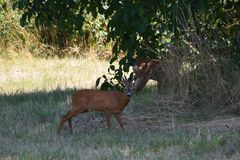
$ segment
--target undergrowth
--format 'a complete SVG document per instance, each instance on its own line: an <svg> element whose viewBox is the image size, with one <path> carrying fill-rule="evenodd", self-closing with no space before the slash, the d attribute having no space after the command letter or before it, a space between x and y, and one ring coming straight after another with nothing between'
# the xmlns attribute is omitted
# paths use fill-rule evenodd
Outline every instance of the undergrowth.
<svg viewBox="0 0 240 160"><path fill-rule="evenodd" d="M29 22L28 24L23 27L20 26L21 11L13 10L12 7L13 1L4 1L0 1L0 58L7 58L32 57L48 58L59 57L57 58L72 57L76 58L85 57L96 57L100 59L109 59L111 55L110 49L111 47L111 43L105 43L106 33L100 29L98 23L101 23L101 17L94 21L92 21L92 17L88 14L88 21L92 23L86 23L83 28L84 32L89 33L88 42L86 42L86 38L85 34L81 36L77 34L75 38L70 37L66 39L64 45L57 44L63 37L56 31L56 27L46 28L43 27L37 28L34 21Z"/></svg>

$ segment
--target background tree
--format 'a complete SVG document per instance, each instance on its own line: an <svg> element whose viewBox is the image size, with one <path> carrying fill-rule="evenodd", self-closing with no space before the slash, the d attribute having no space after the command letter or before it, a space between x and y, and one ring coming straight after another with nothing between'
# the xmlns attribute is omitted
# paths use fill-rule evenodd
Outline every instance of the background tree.
<svg viewBox="0 0 240 160"><path fill-rule="evenodd" d="M119 1L109 0L93 1L95 0L67 0L63 1L51 0L17 0L13 7L23 11L22 17L20 21L21 25L25 25L33 19L38 28L44 27L48 28L55 27L58 34L59 45L64 47L66 38L78 35L83 35L83 26L86 21L86 14L91 14L95 19L99 15L103 15L106 20L107 32L107 40L113 42L112 55L110 62L109 72L114 75L108 79L105 75L101 78L105 79L102 88L109 89L120 88L123 72L128 72L130 67L134 62L134 58L139 57L158 58L166 53L165 44L170 43L183 48L185 44L182 38L194 31L200 38L210 43L211 47L228 46L233 50L231 56L235 64L239 64L240 56L239 57L240 35L240 26L238 10L240 10L239 0L224 1L220 0L212 0L214 1L204 0L199 1L193 0L182 0L178 1L168 0L163 1L157 0L143 1L145 0L136 0L132 1L124 0ZM117 68L112 63L116 61L120 62ZM97 84L101 81L98 78ZM186 20L182 23L182 18Z"/></svg>

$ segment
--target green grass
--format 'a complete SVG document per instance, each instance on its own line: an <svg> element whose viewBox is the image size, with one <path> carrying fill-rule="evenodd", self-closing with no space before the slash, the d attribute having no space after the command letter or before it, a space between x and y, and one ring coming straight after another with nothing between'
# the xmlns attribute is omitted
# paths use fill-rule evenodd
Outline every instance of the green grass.
<svg viewBox="0 0 240 160"><path fill-rule="evenodd" d="M107 63L102 61L87 59L17 59L9 60L1 59L0 76L0 159L20 159L27 160L31 159L35 160L40 159L108 159L134 159L138 160L153 159L167 159L171 160L176 159L184 160L191 159L239 159L240 155L240 142L239 125L227 127L225 127L225 123L214 125L206 125L202 122L196 123L190 127L183 126L185 124L177 125L179 122L174 114L171 118L170 113L162 114L162 112L156 104L156 98L153 86L139 94L134 96L131 102L123 113L125 125L125 132L121 131L114 117L112 119L114 124L111 133L106 128L105 117L100 113L86 113L78 116L73 119L73 134L68 134L67 126L65 123L60 137L56 136L56 129L59 123L60 117L68 111L70 106L70 96L77 90L81 88L93 88L97 77L106 72ZM158 116L158 123L151 122L153 115ZM240 124L238 121L232 123Z"/></svg>
<svg viewBox="0 0 240 160"><path fill-rule="evenodd" d="M47 91L58 88L64 89L67 88L82 87L89 88L94 87L95 81L98 77L107 72L107 68L108 66L107 62L99 61L94 60L94 58L90 59L60 59L34 59L36 58L29 59L23 58L25 59L14 59L12 60L0 59L1 66L0 67L0 88L1 92L5 93L24 92L30 92L38 90L45 90Z"/></svg>

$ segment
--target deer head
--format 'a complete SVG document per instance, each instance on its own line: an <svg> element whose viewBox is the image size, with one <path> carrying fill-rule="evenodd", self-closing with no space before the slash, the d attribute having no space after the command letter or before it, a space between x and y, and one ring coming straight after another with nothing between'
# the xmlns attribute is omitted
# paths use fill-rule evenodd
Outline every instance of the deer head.
<svg viewBox="0 0 240 160"><path fill-rule="evenodd" d="M133 86L133 91L136 92L140 91L146 84L149 80L152 73L152 69L154 66L155 62L154 60L146 59L139 59L139 61L138 59L133 67L134 79L135 80Z"/></svg>
<svg viewBox="0 0 240 160"><path fill-rule="evenodd" d="M123 81L123 85L127 94L128 97L131 97L132 95L132 79L130 82L125 76L122 81Z"/></svg>

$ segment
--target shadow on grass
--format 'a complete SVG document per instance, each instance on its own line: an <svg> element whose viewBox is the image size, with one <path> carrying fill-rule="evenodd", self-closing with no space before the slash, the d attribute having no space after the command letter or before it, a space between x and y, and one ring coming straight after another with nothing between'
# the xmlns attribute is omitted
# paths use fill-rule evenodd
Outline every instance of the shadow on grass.
<svg viewBox="0 0 240 160"><path fill-rule="evenodd" d="M28 101L32 101L35 103L46 103L51 101L55 101L54 102L59 100L61 101L65 99L65 100L75 92L78 90L76 89L72 89L70 88L62 90L63 89L58 88L57 89L49 91L43 91L25 92L17 91L11 94L0 94L0 103L4 103L10 105L17 105Z"/></svg>
<svg viewBox="0 0 240 160"><path fill-rule="evenodd" d="M141 127L139 123L133 124L127 123L125 132L122 132L115 120L111 133L106 128L106 124L101 122L106 120L95 113L82 114L75 119L73 135L69 135L67 131L63 129L60 138L56 138L56 128L59 123L59 117L67 112L70 106L70 97L77 89L56 89L51 91L42 91L27 93L16 92L16 93L9 95L0 94L0 144L0 155L6 157L15 155L20 156L16 159L41 159L45 156L45 159L52 159L53 151L57 159L82 159L82 157L92 155L89 159L97 159L94 155L99 154L108 157L114 153L113 159L156 159L160 154L164 157L168 157L173 154L170 158L163 158L164 159L173 159L181 154L183 159L190 156L193 159L204 159L205 153L214 154L218 151L224 156L230 152L229 157L237 155L239 148L239 135L236 131L230 136L228 129L217 133L215 128L216 124L205 126L194 125L185 127L172 126L168 129L161 127L162 124L158 125L157 128L151 128L151 124L147 126ZM139 122L141 120L133 118L141 118L141 116L145 116L144 122L146 122L148 116L158 112L162 112L150 104L154 97L154 92L151 88L146 90L133 97L133 101L124 113L125 120L129 122L135 120ZM73 157L64 158L63 155L69 155ZM124 158L125 152L130 154ZM138 115L134 115L133 112L139 112ZM143 108L143 104L150 103ZM119 158L116 158L116 153L118 154ZM126 157L130 155L134 158ZM148 155L153 156L149 158Z"/></svg>
<svg viewBox="0 0 240 160"><path fill-rule="evenodd" d="M72 96L72 94L78 91L79 89L74 88L70 88L62 89L58 88L53 90L47 91L44 90L40 91L25 92L17 91L10 94L6 94L0 93L0 104L16 105L21 104L28 101L32 101L35 103L45 103L53 101L54 102L58 101L62 101L66 100L66 102L68 98ZM146 98L148 98L147 96L152 96L155 92L155 86L147 86L139 93L134 96L137 97L141 97L146 96Z"/></svg>
<svg viewBox="0 0 240 160"><path fill-rule="evenodd" d="M78 90L74 88L60 89L58 88L50 91L39 91L26 93L20 92L16 92L12 94L0 94L0 109L1 107L0 120L10 125L16 121L22 121L33 125L45 123L51 123L55 125L59 124L59 119L71 109L71 95ZM129 105L124 109L123 118L125 123L128 127L146 129L154 129L174 127L177 125L182 126L196 122L200 123L212 120L212 117L209 118L196 109L190 108L184 104L178 104L166 101L156 94L156 86L150 85L138 94L134 95ZM73 126L80 126L87 130L90 130L95 127L106 127L105 120L103 113L95 112L91 112L74 117ZM119 128L118 124L115 122L115 118L113 117L113 126Z"/></svg>
<svg viewBox="0 0 240 160"><path fill-rule="evenodd" d="M0 121L3 122L0 126L2 128L7 128L1 131L6 136L10 131L12 129L7 126L17 126L20 128L19 133L20 136L27 134L28 130L33 128L42 124L50 124L55 131L60 119L60 118L68 112L71 108L71 96L79 89L72 88L62 89L58 88L50 91L35 91L26 93L20 91L10 94L0 94L0 107L2 112L0 114ZM85 130L90 132L94 132L94 129L106 128L105 118L103 113L95 112L89 112L91 113L82 114L77 116L73 118L73 128L80 127L81 130ZM137 108L138 103L134 103L141 100L141 102L147 105L151 104L152 98L149 97L154 93L154 89L151 87L149 88L145 88L143 92L138 94L133 97L133 102L131 106L127 106L127 108L134 107L135 111L141 114L141 109ZM119 126L113 115L112 117L113 128L118 130ZM132 114L125 109L125 113ZM67 123L63 129L67 130ZM14 135L18 133L13 133ZM137 98L140 97L140 99Z"/></svg>
<svg viewBox="0 0 240 160"><path fill-rule="evenodd" d="M14 131L14 135L19 133L21 135L28 134L29 130L35 128L33 127L38 126L41 124L51 124L53 128L58 122L60 117L64 114L70 109L69 98L76 89L67 89L63 90L59 89L57 89L50 91L38 91L26 93L22 92L16 92L12 94L0 94L0 106L1 110L0 115L0 121L2 122L0 126L2 134L8 134Z"/></svg>

